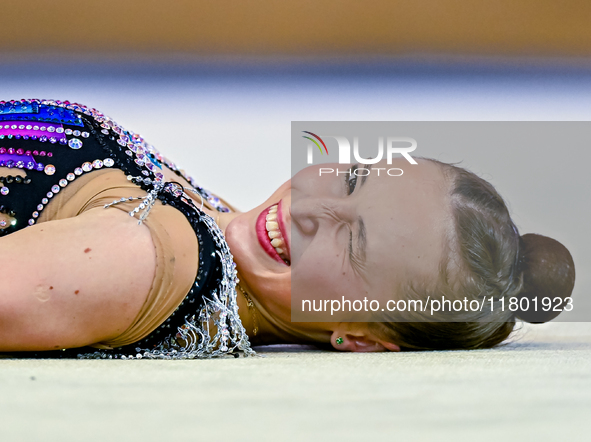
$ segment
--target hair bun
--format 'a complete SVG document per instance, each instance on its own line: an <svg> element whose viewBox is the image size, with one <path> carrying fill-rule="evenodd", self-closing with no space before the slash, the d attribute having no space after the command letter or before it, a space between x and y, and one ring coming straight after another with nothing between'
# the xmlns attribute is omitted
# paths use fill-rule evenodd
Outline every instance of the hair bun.
<svg viewBox="0 0 591 442"><path fill-rule="evenodd" d="M520 267L523 272L523 289L519 295L523 298L527 298L530 303L520 302L520 307L529 304L528 310L519 310L516 316L520 319L532 323L541 323L549 321L556 317L565 306L564 302L559 305L557 297L563 300L571 295L574 286L575 276L575 269L573 259L567 248L559 242L551 238L536 234L527 234L520 237ZM545 308L542 303L545 298L551 298L550 311L543 311L548 306L548 300Z"/></svg>

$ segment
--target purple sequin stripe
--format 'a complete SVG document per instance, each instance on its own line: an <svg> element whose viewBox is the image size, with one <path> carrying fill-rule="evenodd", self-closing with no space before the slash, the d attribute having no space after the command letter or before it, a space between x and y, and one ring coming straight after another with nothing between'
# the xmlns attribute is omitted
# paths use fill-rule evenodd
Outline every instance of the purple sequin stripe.
<svg viewBox="0 0 591 442"><path fill-rule="evenodd" d="M43 171L45 166L41 163L38 163L32 156L31 152L23 153L22 151L19 153L14 152L14 149L9 149L8 152L5 148L0 148L0 167L17 168L23 169Z"/></svg>

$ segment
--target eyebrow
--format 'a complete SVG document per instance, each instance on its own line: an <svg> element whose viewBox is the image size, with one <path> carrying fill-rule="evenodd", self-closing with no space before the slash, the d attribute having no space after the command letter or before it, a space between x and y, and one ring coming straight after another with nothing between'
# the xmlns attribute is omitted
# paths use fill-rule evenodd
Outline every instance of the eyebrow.
<svg viewBox="0 0 591 442"><path fill-rule="evenodd" d="M366 259L366 249L367 241L365 224L361 215L358 218L357 247L357 250L360 261L364 264ZM367 166L368 174L362 176L361 179L360 188L364 185L367 179L371 172L372 164Z"/></svg>

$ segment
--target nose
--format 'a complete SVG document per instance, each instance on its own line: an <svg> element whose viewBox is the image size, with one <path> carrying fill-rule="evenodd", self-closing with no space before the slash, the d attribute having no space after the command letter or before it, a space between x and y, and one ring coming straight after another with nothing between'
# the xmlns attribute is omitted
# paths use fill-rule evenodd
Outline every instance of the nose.
<svg viewBox="0 0 591 442"><path fill-rule="evenodd" d="M292 221L304 235L314 235L320 226L325 226L342 223L346 220L345 206L336 199L324 197L304 196L298 197L292 199L291 215Z"/></svg>
<svg viewBox="0 0 591 442"><path fill-rule="evenodd" d="M318 228L318 222L317 215L319 212L321 203L319 198L310 197L294 198L292 202L291 212L292 222L298 227L302 234L311 235L315 233Z"/></svg>

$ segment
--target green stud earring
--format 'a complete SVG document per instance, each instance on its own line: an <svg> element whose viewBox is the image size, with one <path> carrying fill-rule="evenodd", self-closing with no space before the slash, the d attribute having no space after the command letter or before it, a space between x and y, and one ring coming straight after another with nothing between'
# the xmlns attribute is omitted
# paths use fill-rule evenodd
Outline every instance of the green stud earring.
<svg viewBox="0 0 591 442"><path fill-rule="evenodd" d="M337 345L339 345L343 344L344 340L342 337L338 337L335 342L336 342Z"/></svg>

